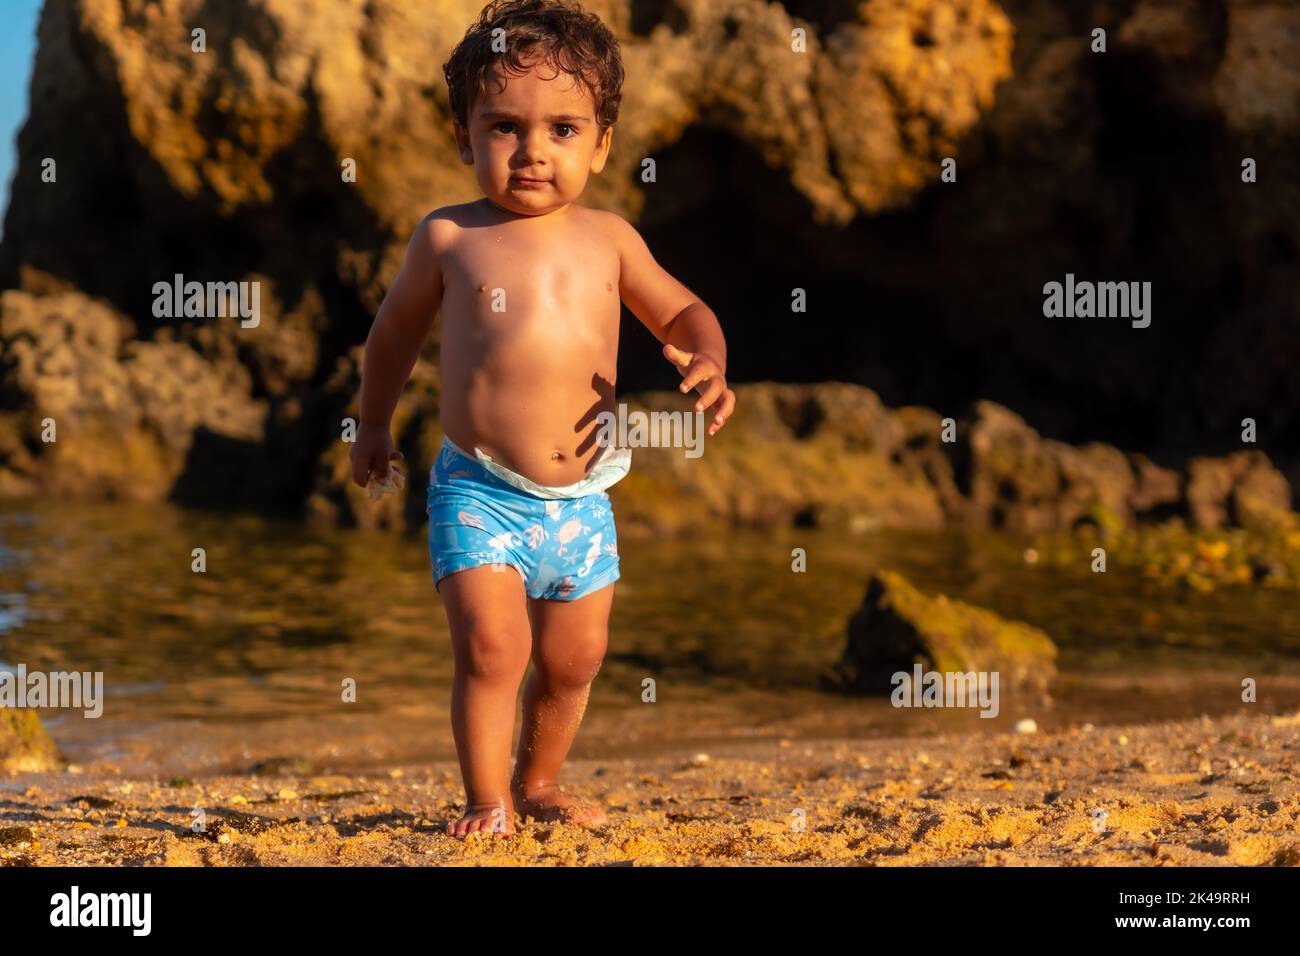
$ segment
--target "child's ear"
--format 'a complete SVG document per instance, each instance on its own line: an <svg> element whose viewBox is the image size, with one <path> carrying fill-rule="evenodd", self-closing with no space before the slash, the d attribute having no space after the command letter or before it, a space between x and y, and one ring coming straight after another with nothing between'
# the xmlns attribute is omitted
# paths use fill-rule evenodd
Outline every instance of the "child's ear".
<svg viewBox="0 0 1300 956"><path fill-rule="evenodd" d="M600 173L603 169L610 149L612 145L613 128L612 126L606 129L599 142L592 160L591 167L591 173Z"/></svg>
<svg viewBox="0 0 1300 956"><path fill-rule="evenodd" d="M474 164L472 149L467 130L457 121L453 119L452 124L453 137L463 164L470 165Z"/></svg>

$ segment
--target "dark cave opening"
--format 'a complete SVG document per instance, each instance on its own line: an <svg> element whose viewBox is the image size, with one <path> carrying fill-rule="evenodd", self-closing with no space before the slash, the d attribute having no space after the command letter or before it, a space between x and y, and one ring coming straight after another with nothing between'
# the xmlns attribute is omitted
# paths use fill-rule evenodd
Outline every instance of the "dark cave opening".
<svg viewBox="0 0 1300 956"><path fill-rule="evenodd" d="M1009 331L979 337L968 328L951 335L949 330L960 322L923 280L890 281L903 259L912 260L906 271L914 273L928 249L933 203L924 199L910 211L859 220L842 230L812 226L811 210L781 171L769 169L756 154L724 132L696 127L658 159L661 188L676 167L695 171L693 182L673 193L671 209L659 206L651 187L641 230L662 266L682 280L718 314L728 339L731 382L840 380L865 385L877 391L886 405L922 404L950 413L979 397L1003 402L1021 414L1049 420L1051 394L1061 389L1047 370L1019 360ZM644 328L625 309L624 343L620 360L620 385L625 391L674 387L677 378ZM845 250L856 247L888 256L884 262L865 252L860 263L844 262ZM807 312L791 311L795 289L804 289ZM834 268L821 264L823 250L837 246ZM1095 431L1096 420L1077 423L1079 433ZM933 272L936 288L944 275Z"/></svg>
<svg viewBox="0 0 1300 956"><path fill-rule="evenodd" d="M1094 148L1117 185L1101 196L1092 184L1066 184L1041 225L996 236L984 226L990 204L1025 202L1010 195L1029 160L1015 160L990 149L972 149L961 178L983 188L927 187L904 211L857 218L844 228L815 225L808 202L779 171L727 131L698 125L657 157L658 182L645 187L647 200L639 226L657 260L715 310L728 337L730 382L842 380L871 387L891 407L919 403L958 418L976 399L989 399L1012 409L1045 436L1076 444L1097 440L1172 462L1191 453L1220 454L1234 449L1235 434L1211 428L1223 390L1204 380L1213 341L1233 338L1233 313L1241 306L1240 271L1233 258L1213 251L1226 227L1217 192L1189 211L1186 190L1209 187L1211 149L1183 158L1189 144L1204 147L1218 133L1197 116L1161 120L1178 135L1140 141L1144 156L1124 167L1122 141L1148 121L1160 101L1103 91L1108 119ZM1044 317L1044 283L1063 280L1069 271L1082 280L1151 282L1154 322L1142 330L1123 317L1065 320ZM619 379L621 391L673 388L678 378L644 328L626 310ZM807 312L790 310L795 289L805 290ZM1286 258L1287 244L1272 242L1279 258Z"/></svg>

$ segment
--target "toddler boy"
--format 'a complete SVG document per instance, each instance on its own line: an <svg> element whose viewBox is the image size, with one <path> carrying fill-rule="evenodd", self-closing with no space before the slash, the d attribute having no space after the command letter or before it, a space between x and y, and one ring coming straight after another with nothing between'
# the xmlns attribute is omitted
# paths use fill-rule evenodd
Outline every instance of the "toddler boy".
<svg viewBox="0 0 1300 956"><path fill-rule="evenodd" d="M557 781L605 653L614 582L620 577L615 525L607 488L627 473L632 452L597 443L599 413L613 413L621 301L657 337L682 376L681 391L700 390L696 412L711 408L710 436L730 417L736 398L725 381L726 345L713 311L656 263L637 231L620 216L576 205L590 175L604 169L620 102L623 70L617 41L596 16L557 0L496 0L485 8L444 65L461 162L473 166L483 199L434 211L417 226L398 275L383 302L366 343L360 402L361 425L351 453L354 482L385 479L396 453L390 439L390 417L436 315L441 310L441 413L445 440L431 472L427 503L432 574L448 615L454 654L452 721L466 796L466 812L446 830L459 837L481 829L513 834L516 815L598 824L604 811L562 791ZM509 764L516 696L530 657L534 667L524 690L524 720L513 776Z"/></svg>

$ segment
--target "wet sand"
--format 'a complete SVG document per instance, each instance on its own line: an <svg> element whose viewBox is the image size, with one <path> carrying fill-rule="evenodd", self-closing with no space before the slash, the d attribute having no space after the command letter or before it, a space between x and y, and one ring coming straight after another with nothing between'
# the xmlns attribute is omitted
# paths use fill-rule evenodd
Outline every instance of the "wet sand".
<svg viewBox="0 0 1300 956"><path fill-rule="evenodd" d="M456 763L381 766L377 771L322 775L282 773L200 776L191 781L123 776L104 762L58 774L28 774L0 781L0 865L205 866L284 865L946 865L1147 866L1300 865L1300 712L1272 716L1244 708L1219 717L1116 726L1072 725L1050 733L953 734L923 738L740 741L662 755L571 760L563 782L572 793L606 806L610 820L597 828L529 821L512 837L481 833L460 841L442 832L463 806ZM193 832L195 806L204 810L204 831Z"/></svg>

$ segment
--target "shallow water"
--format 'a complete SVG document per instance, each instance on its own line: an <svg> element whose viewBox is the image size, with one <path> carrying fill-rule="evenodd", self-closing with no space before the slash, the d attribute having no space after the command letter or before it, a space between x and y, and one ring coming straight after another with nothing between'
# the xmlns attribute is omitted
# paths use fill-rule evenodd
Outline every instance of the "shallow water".
<svg viewBox="0 0 1300 956"><path fill-rule="evenodd" d="M1228 588L1205 594L1167 590L1123 572L1091 574L1083 544L1077 573L1025 564L1024 541L1002 534L844 533L783 529L672 541L620 540L623 578L617 583L607 659L597 680L575 754L616 754L708 745L712 739L761 736L849 736L1005 729L1020 716L1033 716L1043 728L1068 721L1106 722L1190 716L1241 707L1239 683L1247 675L1260 681L1260 707L1276 711L1300 705L1300 601L1295 592ZM0 502L0 663L36 670L104 671L104 716L92 721L73 711L44 710L41 718L72 759L167 767L235 767L268 754L314 752L318 761L345 763L448 755L451 657L445 616L431 580L423 536L309 529L288 520L186 511L163 504ZM861 602L871 570L894 567L919 585L1043 627L1059 644L1061 674L1051 706L1002 691L1001 714L985 721L971 711L894 709L885 698L852 698L818 691L818 677L840 656L848 616ZM343 679L357 680L357 703L340 702ZM206 549L207 573L191 571L192 548ZM807 572L791 572L791 550L806 549ZM641 701L644 679L656 681L654 705Z"/></svg>

